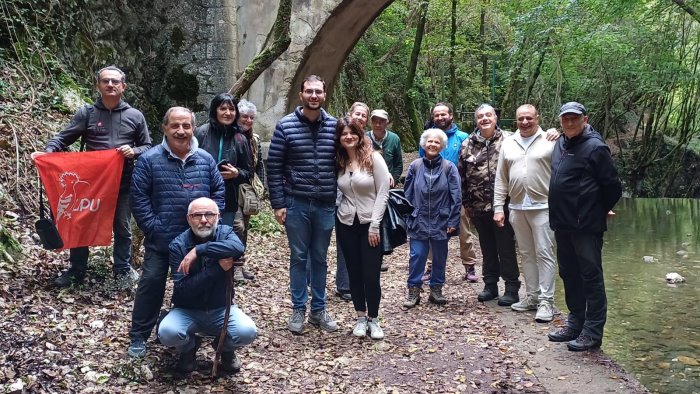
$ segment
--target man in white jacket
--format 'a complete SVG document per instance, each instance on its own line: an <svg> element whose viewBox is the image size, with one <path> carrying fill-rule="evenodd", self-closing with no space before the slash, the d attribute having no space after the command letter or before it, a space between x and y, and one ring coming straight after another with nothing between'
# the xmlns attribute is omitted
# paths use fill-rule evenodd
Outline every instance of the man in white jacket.
<svg viewBox="0 0 700 394"><path fill-rule="evenodd" d="M535 320L539 322L549 322L553 319L554 295L555 262L553 247L554 234L549 225L548 195L551 172L551 157L555 142L548 140L547 135L539 126L539 115L537 109L528 103L519 107L516 112L517 131L503 143L499 158L494 190L494 221L501 227L504 223L505 217L503 211L506 198L510 197L509 205L510 213L509 220L514 230L522 260L522 270L525 280L527 294L525 298L511 306L512 310L520 311L537 310Z"/></svg>

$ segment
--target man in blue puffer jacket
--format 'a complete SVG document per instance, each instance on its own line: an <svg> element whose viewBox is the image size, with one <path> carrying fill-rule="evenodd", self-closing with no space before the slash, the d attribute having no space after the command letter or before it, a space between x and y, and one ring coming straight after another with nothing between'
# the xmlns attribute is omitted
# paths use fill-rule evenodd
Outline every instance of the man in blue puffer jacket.
<svg viewBox="0 0 700 394"><path fill-rule="evenodd" d="M221 211L224 207L224 187L223 180L211 155L198 147L197 141L193 136L195 121L195 116L189 109L181 107L172 107L165 114L162 127L164 138L162 143L143 154L138 160L133 173L131 191L131 205L133 216L145 235L145 252L141 276L135 296L130 333L131 343L127 353L132 357L143 357L146 351L145 343L157 321L164 295L169 263L168 245L178 235L189 227L186 219L188 203L200 197L208 197L216 202Z"/></svg>
<svg viewBox="0 0 700 394"><path fill-rule="evenodd" d="M326 257L335 218L336 183L335 164L335 135L336 119L321 108L325 100L325 83L320 77L313 75L304 79L299 95L302 105L279 121L271 141L268 160L268 183L271 204L277 221L285 225L290 249L290 284L293 312L288 322L288 330L299 335L303 332L307 297L307 260L309 264L312 296L309 322L326 331L337 331L337 324L325 311L325 297L327 266Z"/></svg>

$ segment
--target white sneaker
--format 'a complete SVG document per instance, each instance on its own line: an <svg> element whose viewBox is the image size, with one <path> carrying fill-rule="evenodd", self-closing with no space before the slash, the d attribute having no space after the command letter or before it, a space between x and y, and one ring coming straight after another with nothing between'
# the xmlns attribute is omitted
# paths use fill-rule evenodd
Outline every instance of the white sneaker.
<svg viewBox="0 0 700 394"><path fill-rule="evenodd" d="M516 311L521 311L519 312L534 310L538 309L538 301L537 296L528 295L522 300L511 305L511 308Z"/></svg>
<svg viewBox="0 0 700 394"><path fill-rule="evenodd" d="M352 332L354 336L359 337L365 337L367 333L368 327L368 320L366 316L362 316L357 318L357 322Z"/></svg>
<svg viewBox="0 0 700 394"><path fill-rule="evenodd" d="M535 321L542 323L551 322L553 319L553 306L551 302L546 300L542 300L539 304L535 317Z"/></svg>
<svg viewBox="0 0 700 394"><path fill-rule="evenodd" d="M370 332L370 336L372 339L379 340L384 338L384 333L382 329L379 325L379 322L377 318L373 318L368 321L368 324Z"/></svg>

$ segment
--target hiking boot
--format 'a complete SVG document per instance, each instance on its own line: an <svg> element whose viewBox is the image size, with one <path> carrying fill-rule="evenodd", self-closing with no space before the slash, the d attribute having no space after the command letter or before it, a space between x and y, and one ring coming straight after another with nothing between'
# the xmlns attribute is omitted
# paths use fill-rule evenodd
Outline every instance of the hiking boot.
<svg viewBox="0 0 700 394"><path fill-rule="evenodd" d="M537 296L527 295L524 299L511 305L511 307L513 310L521 312L533 310L537 310L539 305Z"/></svg>
<svg viewBox="0 0 700 394"><path fill-rule="evenodd" d="M580 331L577 331L567 326L560 328L557 330L548 334L549 341L556 342L566 342L571 341L575 339L580 335Z"/></svg>
<svg viewBox="0 0 700 394"><path fill-rule="evenodd" d="M233 267L234 271L233 276L233 280L237 282L243 282L247 279L244 276L242 267L234 267L236 266Z"/></svg>
<svg viewBox="0 0 700 394"><path fill-rule="evenodd" d="M429 302L439 305L442 305L447 304L448 300L443 296L442 290L443 286L441 285L435 285L430 288Z"/></svg>
<svg viewBox="0 0 700 394"><path fill-rule="evenodd" d="M382 262L380 269L381 272L387 272L389 267L387 263L386 262Z"/></svg>
<svg viewBox="0 0 700 394"><path fill-rule="evenodd" d="M362 316L357 318L357 321L352 333L354 336L359 337L365 337L367 333L368 327L368 320L366 316Z"/></svg>
<svg viewBox="0 0 700 394"><path fill-rule="evenodd" d="M138 283L140 277L138 273L133 268L129 268L129 270L124 272L115 273L114 275L116 284L118 289L124 291L133 291L134 286Z"/></svg>
<svg viewBox="0 0 700 394"><path fill-rule="evenodd" d="M240 371L242 364L240 360L236 355L234 351L228 352L222 352L221 357L221 363L220 365L222 370L232 373L236 373Z"/></svg>
<svg viewBox="0 0 700 394"><path fill-rule="evenodd" d="M288 330L295 334L299 334L303 333L305 316L305 310L300 308L301 309L294 309L293 312L288 321Z"/></svg>
<svg viewBox="0 0 700 394"><path fill-rule="evenodd" d="M146 349L145 340L140 338L132 338L131 342L127 352L130 357L135 358L140 358L144 357L146 353Z"/></svg>
<svg viewBox="0 0 700 394"><path fill-rule="evenodd" d="M368 324L370 332L370 336L371 338L376 340L380 340L384 338L384 333L382 329L379 324L378 318L374 317L376 318L373 318L369 319Z"/></svg>
<svg viewBox="0 0 700 394"><path fill-rule="evenodd" d="M425 271L425 272L421 278L421 280L424 284L428 284L430 280L431 276L431 270L429 269Z"/></svg>
<svg viewBox="0 0 700 394"><path fill-rule="evenodd" d="M464 280L468 281L470 283L477 283L478 281L478 277L476 273L474 265L470 265L466 266L466 272L464 278Z"/></svg>
<svg viewBox="0 0 700 394"><path fill-rule="evenodd" d="M420 303L420 293L422 289L418 287L409 287L408 290L408 294L406 300L403 304L403 307L407 308L411 308L414 307Z"/></svg>
<svg viewBox="0 0 700 394"><path fill-rule="evenodd" d="M325 309L315 313L314 312L310 313L308 321L311 324L317 326L323 330L328 332L332 332L338 330L337 322L331 318Z"/></svg>
<svg viewBox="0 0 700 394"><path fill-rule="evenodd" d="M580 334L576 339L568 342L567 345L568 350L573 351L585 351L598 348L602 345L602 340L598 339L595 339L588 335L584 334Z"/></svg>
<svg viewBox="0 0 700 394"><path fill-rule="evenodd" d="M348 302L352 300L352 297L350 292L348 291L337 290L335 293L336 297L337 296L344 301Z"/></svg>
<svg viewBox="0 0 700 394"><path fill-rule="evenodd" d="M55 279L53 283L56 287L63 288L71 286L73 284L79 285L82 284L85 276L85 271L77 269L71 267L60 276Z"/></svg>
<svg viewBox="0 0 700 394"><path fill-rule="evenodd" d="M553 306L551 302L547 300L542 300L539 304L535 317L536 322L545 323L553 321Z"/></svg>
<svg viewBox="0 0 700 394"><path fill-rule="evenodd" d="M498 288L496 284L486 284L483 290L478 294L477 299L479 302L483 302L492 300L498 298Z"/></svg>
<svg viewBox="0 0 700 394"><path fill-rule="evenodd" d="M195 370L196 366L196 359L197 345L190 350L181 353L176 364L175 369L179 372L188 374Z"/></svg>
<svg viewBox="0 0 700 394"><path fill-rule="evenodd" d="M519 300L519 296L517 291L511 291L505 290L504 295L499 298L498 303L499 306L510 306L518 302Z"/></svg>

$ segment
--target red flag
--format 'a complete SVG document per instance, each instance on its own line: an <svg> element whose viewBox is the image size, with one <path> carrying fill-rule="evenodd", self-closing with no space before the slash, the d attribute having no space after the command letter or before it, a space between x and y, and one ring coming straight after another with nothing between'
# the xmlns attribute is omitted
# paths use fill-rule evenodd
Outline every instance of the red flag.
<svg viewBox="0 0 700 394"><path fill-rule="evenodd" d="M115 212L124 160L123 154L114 149L98 151L50 153L36 157L35 161L50 204L58 230L64 243L64 249L84 246L109 246L111 242L113 221Z"/></svg>

